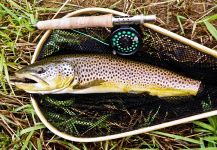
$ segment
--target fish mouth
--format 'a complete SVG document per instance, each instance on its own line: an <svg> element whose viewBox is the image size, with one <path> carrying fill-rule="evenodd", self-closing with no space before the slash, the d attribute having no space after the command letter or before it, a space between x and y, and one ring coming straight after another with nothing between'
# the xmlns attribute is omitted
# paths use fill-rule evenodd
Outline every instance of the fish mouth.
<svg viewBox="0 0 217 150"><path fill-rule="evenodd" d="M19 84L33 84L42 83L46 83L47 85L47 82L46 82L41 78L31 74L21 74L15 73L15 76L11 77L10 79L10 83L14 85Z"/></svg>
<svg viewBox="0 0 217 150"><path fill-rule="evenodd" d="M26 78L19 78L19 79L15 77L13 77L10 79L10 82L15 83L15 82L18 83L33 84L38 82L32 79Z"/></svg>

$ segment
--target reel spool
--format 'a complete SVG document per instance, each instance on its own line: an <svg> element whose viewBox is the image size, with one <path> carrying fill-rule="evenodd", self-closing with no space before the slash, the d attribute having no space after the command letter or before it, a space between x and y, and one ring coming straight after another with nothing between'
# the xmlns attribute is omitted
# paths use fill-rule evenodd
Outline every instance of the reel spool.
<svg viewBox="0 0 217 150"><path fill-rule="evenodd" d="M138 51L142 48L142 41L141 36L138 31L134 28L129 26L122 26L118 28L117 28L112 32L110 40L110 43L113 50L113 54L126 55L132 55Z"/></svg>

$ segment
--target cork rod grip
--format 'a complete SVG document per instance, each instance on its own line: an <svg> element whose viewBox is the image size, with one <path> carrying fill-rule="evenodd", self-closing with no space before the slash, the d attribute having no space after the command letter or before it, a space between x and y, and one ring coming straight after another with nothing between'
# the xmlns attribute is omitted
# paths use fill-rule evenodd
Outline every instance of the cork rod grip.
<svg viewBox="0 0 217 150"><path fill-rule="evenodd" d="M109 15L94 16L76 17L65 18L57 19L47 20L43 21L39 21L36 25L37 28L42 30L53 29L74 29L90 27L113 27L112 20L112 14L107 14Z"/></svg>

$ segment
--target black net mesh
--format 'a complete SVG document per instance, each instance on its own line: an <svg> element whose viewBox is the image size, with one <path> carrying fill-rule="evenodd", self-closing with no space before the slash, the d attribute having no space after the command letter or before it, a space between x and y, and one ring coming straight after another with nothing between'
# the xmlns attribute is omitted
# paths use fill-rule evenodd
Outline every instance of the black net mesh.
<svg viewBox="0 0 217 150"><path fill-rule="evenodd" d="M85 137L96 137L119 133L133 130L193 115L213 110L217 108L217 95L215 90L216 80L215 76L217 71L217 59L211 56L202 53L190 47L163 35L144 27L141 31L143 40L143 49L131 56L124 56L128 59L131 59L163 67L196 79L202 80L206 86L203 93L196 97L176 97L160 98L142 94L138 95L132 94L99 94L77 95L70 94L58 95L33 95L37 101L40 108L48 121L59 130L72 136ZM110 31L106 29L99 28L99 29L65 30L55 30L50 36L39 55L38 60L51 55L55 55L77 53L112 53L111 49L108 43L109 39Z"/></svg>
<svg viewBox="0 0 217 150"><path fill-rule="evenodd" d="M191 47L173 39L155 32L149 29L144 29L144 40L143 38L144 45L144 49L143 51L147 57L151 57L154 60L158 60L162 66L166 67L177 72L182 73L191 77L201 80L205 82L217 84L217 79L215 79L215 78L217 71L217 59L214 57L203 53L198 51Z"/></svg>

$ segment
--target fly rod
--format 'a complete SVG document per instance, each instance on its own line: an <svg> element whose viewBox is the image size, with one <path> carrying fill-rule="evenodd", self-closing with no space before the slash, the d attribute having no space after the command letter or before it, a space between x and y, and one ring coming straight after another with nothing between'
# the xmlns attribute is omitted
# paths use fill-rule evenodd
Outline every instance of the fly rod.
<svg viewBox="0 0 217 150"><path fill-rule="evenodd" d="M68 18L64 18L56 19L41 21L37 22L35 26L36 28L41 30L54 29L74 29L92 27L113 27L119 25L134 25L143 24L148 22L152 22L156 20L156 16L154 15L145 15L125 16L121 16L115 17L111 14L106 14L108 15L92 16L72 17Z"/></svg>

